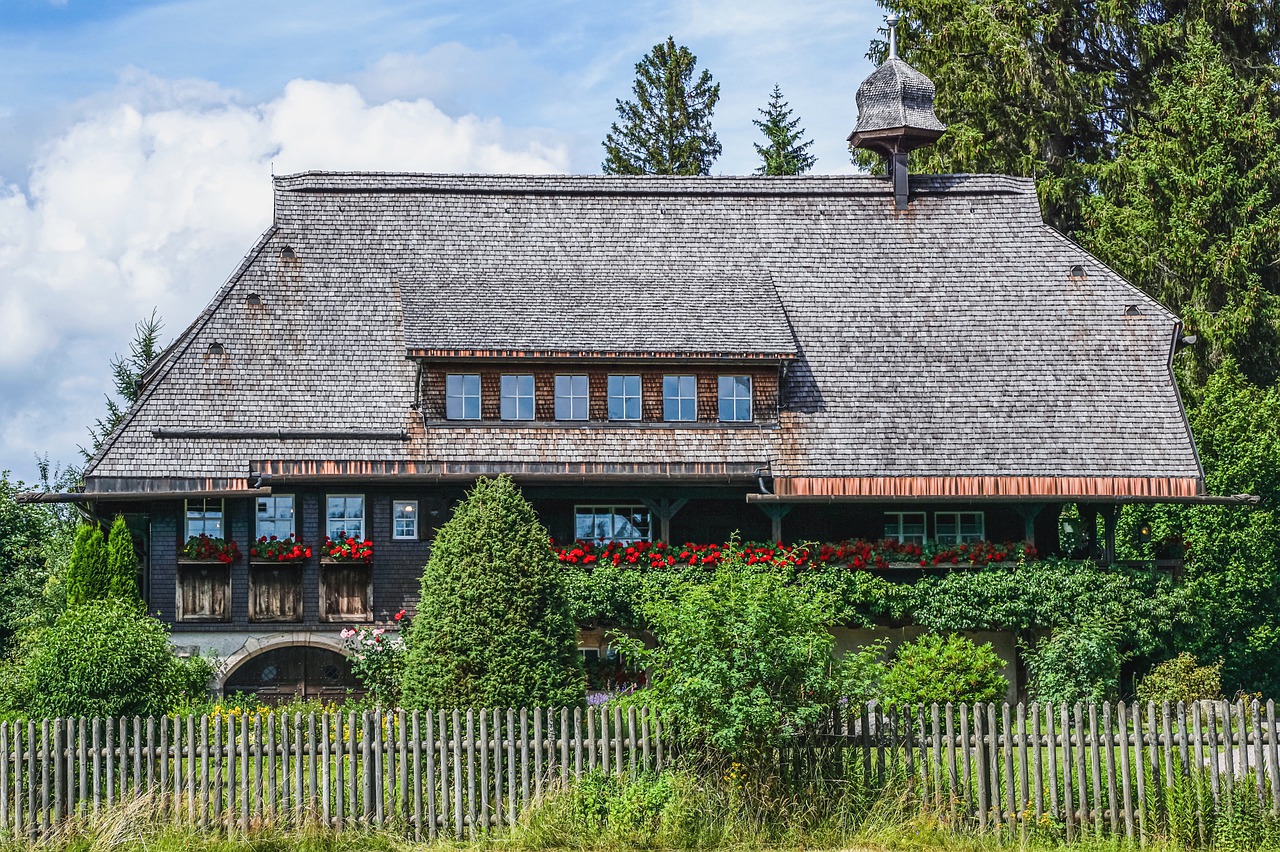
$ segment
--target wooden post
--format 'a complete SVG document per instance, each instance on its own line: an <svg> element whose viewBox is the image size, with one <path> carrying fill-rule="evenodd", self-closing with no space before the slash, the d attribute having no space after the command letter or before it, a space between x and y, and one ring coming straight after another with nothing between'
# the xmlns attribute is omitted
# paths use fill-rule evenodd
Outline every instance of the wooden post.
<svg viewBox="0 0 1280 852"><path fill-rule="evenodd" d="M794 504L776 503L756 503L755 505L771 519L771 538L773 542L782 542L782 519L794 508Z"/></svg>

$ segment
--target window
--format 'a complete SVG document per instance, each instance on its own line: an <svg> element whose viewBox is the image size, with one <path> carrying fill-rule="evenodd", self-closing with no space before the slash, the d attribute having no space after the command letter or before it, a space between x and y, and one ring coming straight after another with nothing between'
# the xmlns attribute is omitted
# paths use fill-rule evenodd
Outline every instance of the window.
<svg viewBox="0 0 1280 852"><path fill-rule="evenodd" d="M555 419L560 420L588 420L588 377L584 375L556 375L555 380Z"/></svg>
<svg viewBox="0 0 1280 852"><path fill-rule="evenodd" d="M742 375L740 376L720 376L718 385L719 407L719 420L727 422L752 421L752 380L750 376Z"/></svg>
<svg viewBox="0 0 1280 852"><path fill-rule="evenodd" d="M336 540L348 538L365 540L364 525L364 497L360 495L327 495L326 534L330 539Z"/></svg>
<svg viewBox="0 0 1280 852"><path fill-rule="evenodd" d="M418 501L411 501L395 500L393 504L393 539L400 540L416 540L418 536Z"/></svg>
<svg viewBox="0 0 1280 852"><path fill-rule="evenodd" d="M223 519L224 507L222 499L199 498L186 500L185 519L186 538L203 535L213 538L223 538Z"/></svg>
<svg viewBox="0 0 1280 852"><path fill-rule="evenodd" d="M501 408L500 415L502 420L534 420L534 379L532 375L502 375L501 380Z"/></svg>
<svg viewBox="0 0 1280 852"><path fill-rule="evenodd" d="M896 513L890 512L885 514L884 539L904 543L924 544L926 537L926 515L922 513Z"/></svg>
<svg viewBox="0 0 1280 852"><path fill-rule="evenodd" d="M664 379L664 421L697 421L696 393L696 377L691 375L666 375Z"/></svg>
<svg viewBox="0 0 1280 852"><path fill-rule="evenodd" d="M648 509L640 505L619 505L615 506L575 506L575 537L580 540L602 542L616 541L631 542L650 539L650 515Z"/></svg>
<svg viewBox="0 0 1280 852"><path fill-rule="evenodd" d="M980 541L985 538L984 514L980 512L937 512L935 516L935 538L938 544L956 544Z"/></svg>
<svg viewBox="0 0 1280 852"><path fill-rule="evenodd" d="M608 416L610 420L641 420L641 377L637 375L609 375L608 380Z"/></svg>
<svg viewBox="0 0 1280 852"><path fill-rule="evenodd" d="M255 525L256 535L284 539L295 533L295 512L293 495L275 495L256 498L256 516Z"/></svg>
<svg viewBox="0 0 1280 852"><path fill-rule="evenodd" d="M481 416L481 405L480 377L476 374L451 374L446 377L446 418L452 420L478 420Z"/></svg>

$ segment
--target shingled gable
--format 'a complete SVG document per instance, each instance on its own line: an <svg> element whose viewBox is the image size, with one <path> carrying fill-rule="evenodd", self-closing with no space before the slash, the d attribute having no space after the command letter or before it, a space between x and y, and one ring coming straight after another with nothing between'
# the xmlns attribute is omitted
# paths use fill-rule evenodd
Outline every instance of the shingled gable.
<svg viewBox="0 0 1280 852"><path fill-rule="evenodd" d="M744 478L767 466L779 495L840 498L895 496L1186 496L1202 493L1202 474L1169 367L1179 320L1043 223L1032 182L1003 176L912 177L910 209L895 212L887 182L873 177L728 178L512 177L308 173L277 178L275 223L258 248L166 358L125 423L86 473L90 493L247 488L251 471L290 476L467 477L502 469L533 476ZM658 424L427 426L415 410L416 365L405 353L459 351L795 357L785 369L779 422L722 430Z"/></svg>

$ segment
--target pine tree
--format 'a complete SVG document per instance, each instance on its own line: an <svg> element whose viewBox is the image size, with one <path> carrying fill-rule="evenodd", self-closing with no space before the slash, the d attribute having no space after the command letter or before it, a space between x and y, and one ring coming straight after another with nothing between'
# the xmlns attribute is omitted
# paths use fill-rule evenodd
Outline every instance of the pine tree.
<svg viewBox="0 0 1280 852"><path fill-rule="evenodd" d="M402 702L411 709L462 707L527 706L567 706L581 703L585 696L585 676L558 562L550 548L548 532L509 477L481 478L435 537L430 558L422 576L419 610L407 634L408 645L402 688Z"/></svg>
<svg viewBox="0 0 1280 852"><path fill-rule="evenodd" d="M107 569L102 588L93 590L90 599L109 598L121 600L138 600L137 569L137 558L133 543L132 535L123 517L118 515L111 528L107 543Z"/></svg>
<svg viewBox="0 0 1280 852"><path fill-rule="evenodd" d="M602 169L606 174L706 175L722 148L711 126L712 112L719 98L719 84L713 83L711 74L706 69L694 80L696 57L684 46L677 46L670 35L665 43L657 44L636 66L636 79L633 85L634 101L617 99L617 112L622 124L613 123L603 146L607 149Z"/></svg>
<svg viewBox="0 0 1280 852"><path fill-rule="evenodd" d="M106 396L107 412L106 418L98 418L88 431L91 437L91 448L80 447L80 451L85 461L89 461L124 418L129 408L138 400L141 390L141 376L163 351L159 343L159 335L164 325L153 309L152 314L135 324L135 335L130 345L130 352L126 357L115 356L110 363L117 395L124 401L123 406L110 396Z"/></svg>
<svg viewBox="0 0 1280 852"><path fill-rule="evenodd" d="M803 128L797 129L800 123L800 117L792 118L792 110L784 99L779 86L775 84L767 107L758 111L765 119L752 121L765 135L768 144L754 146L764 163L755 172L762 175L800 175L812 168L817 158L807 151L813 144L813 140L803 141L806 132Z"/></svg>
<svg viewBox="0 0 1280 852"><path fill-rule="evenodd" d="M82 524L77 530L72 551L66 570L65 585L68 605L77 605L103 596L97 592L103 587L108 569L107 549L101 528L94 524Z"/></svg>

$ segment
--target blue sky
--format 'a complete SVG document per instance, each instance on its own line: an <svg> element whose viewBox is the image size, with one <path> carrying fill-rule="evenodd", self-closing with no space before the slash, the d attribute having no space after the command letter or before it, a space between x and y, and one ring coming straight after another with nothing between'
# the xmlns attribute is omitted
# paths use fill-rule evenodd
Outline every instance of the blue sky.
<svg viewBox="0 0 1280 852"><path fill-rule="evenodd" d="M10 331L0 339L0 468L31 480L36 451L70 462L110 387L107 360L127 347L134 321L158 306L169 337L188 324L270 220L270 174L314 168L404 169L422 171L597 172L616 97L629 97L635 61L669 34L688 46L722 86L714 123L725 151L713 171L742 174L756 167L754 118L777 82L814 140L818 173L851 171L845 140L856 119L854 92L871 67L864 57L883 15L872 0L693 0L689 2L429 2L425 0L320 0L308 3L236 0L0 0L0 310Z"/></svg>

